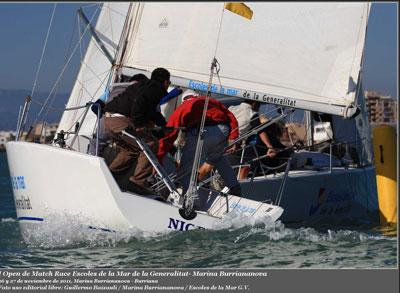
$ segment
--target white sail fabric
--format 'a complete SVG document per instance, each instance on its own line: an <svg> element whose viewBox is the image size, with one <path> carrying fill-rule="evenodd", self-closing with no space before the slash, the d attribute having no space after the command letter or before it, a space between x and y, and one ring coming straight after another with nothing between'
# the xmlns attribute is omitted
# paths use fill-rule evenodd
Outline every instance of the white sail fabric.
<svg viewBox="0 0 400 293"><path fill-rule="evenodd" d="M210 68L214 55L220 64L221 90L218 79L214 79L214 91L234 96L243 97L250 93L247 98L257 98L261 101L341 115L345 115L344 108L355 101L355 85L358 79L365 37L369 8L369 3L279 3L251 2L247 3L254 13L251 21L223 9L225 4L212 2L168 3L141 3L125 58L124 64L138 69L150 71L157 67L166 67L173 76L187 79L187 87L201 89L209 82ZM338 111L328 110L335 105L343 108ZM317 108L312 104L320 104ZM220 23L221 31L219 36Z"/></svg>
<svg viewBox="0 0 400 293"><path fill-rule="evenodd" d="M108 81L109 76L112 65L92 37L90 42L74 86L67 104L67 108L84 105L88 102L97 100L103 94ZM98 35L111 55L115 56L129 7L129 3L104 3L95 28ZM75 123L81 120L83 114L85 109L71 111L65 111L59 124L57 131L74 131ZM79 134L86 136L91 137L95 128L96 120L96 116L90 109L81 127Z"/></svg>

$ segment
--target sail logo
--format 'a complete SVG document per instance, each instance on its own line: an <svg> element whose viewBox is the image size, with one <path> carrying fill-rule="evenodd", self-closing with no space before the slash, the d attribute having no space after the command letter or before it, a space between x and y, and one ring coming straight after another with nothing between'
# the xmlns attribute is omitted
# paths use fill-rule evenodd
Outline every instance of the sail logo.
<svg viewBox="0 0 400 293"><path fill-rule="evenodd" d="M26 189L26 185L25 183L24 176L12 176L10 177L11 181L11 184L13 189L16 190Z"/></svg>
<svg viewBox="0 0 400 293"><path fill-rule="evenodd" d="M15 199L15 203L16 209L24 209L22 210L28 209L32 209L31 203L30 202L30 198L28 197L22 196Z"/></svg>
<svg viewBox="0 0 400 293"><path fill-rule="evenodd" d="M179 231L186 231L196 229L206 229L200 226L196 226L192 224L181 220L170 218L169 219L169 223L168 228L171 229Z"/></svg>
<svg viewBox="0 0 400 293"><path fill-rule="evenodd" d="M255 92L246 90L240 90L233 88L226 88L212 84L210 88L210 92L214 93L231 96L242 97L246 99L249 99L283 106L294 107L296 106L296 100L288 97L275 96L264 93ZM191 80L188 81L187 87L194 90L207 91L209 85L203 82L198 82Z"/></svg>
<svg viewBox="0 0 400 293"><path fill-rule="evenodd" d="M168 22L166 18L163 18L159 25L159 28L167 28L168 26Z"/></svg>
<svg viewBox="0 0 400 293"><path fill-rule="evenodd" d="M212 93L227 94L225 95L235 96L237 95L239 91L235 89L231 88L228 88L220 87L214 84L212 84L210 90ZM195 90L206 91L208 90L208 84L207 84L203 82L198 82L191 80L189 80L188 84L188 88Z"/></svg>
<svg viewBox="0 0 400 293"><path fill-rule="evenodd" d="M257 210L254 208L239 204L240 203L232 203L230 206L230 207L232 210L236 210L242 213L253 213Z"/></svg>

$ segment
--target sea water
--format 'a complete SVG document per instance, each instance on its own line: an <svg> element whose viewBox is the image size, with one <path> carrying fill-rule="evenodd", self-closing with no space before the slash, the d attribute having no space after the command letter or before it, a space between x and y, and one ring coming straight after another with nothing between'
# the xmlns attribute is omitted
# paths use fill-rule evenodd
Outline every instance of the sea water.
<svg viewBox="0 0 400 293"><path fill-rule="evenodd" d="M378 223L365 223L337 226L333 229L328 227L315 228L296 226L288 226L280 222L273 223L263 222L257 224L238 222L234 219L230 222L226 222L217 230L199 230L158 234L148 234L135 230L121 234L111 233L107 235L94 233L78 242L72 240L67 236L79 234L79 227L70 219L65 219L58 224L60 229L55 230L51 239L46 237L33 244L27 245L21 237L13 199L6 157L6 153L0 153L0 268L17 268L26 267L49 268L99 268L103 267L112 268L397 268L397 237L393 237L397 229L387 231L380 228Z"/></svg>

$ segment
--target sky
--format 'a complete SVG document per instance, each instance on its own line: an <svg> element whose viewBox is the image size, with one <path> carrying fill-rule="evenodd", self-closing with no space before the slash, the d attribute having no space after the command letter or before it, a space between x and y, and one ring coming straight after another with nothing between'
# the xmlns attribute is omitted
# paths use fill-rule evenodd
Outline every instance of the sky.
<svg viewBox="0 0 400 293"><path fill-rule="evenodd" d="M21 89L32 90L49 23L55 3L46 3L0 3L0 34L1 38L0 53L1 58L0 75L0 89ZM397 71L398 60L397 17L398 3L372 3L366 39L364 74L364 90L374 90L384 95L388 95L397 98ZM52 88L63 67L70 49L71 39L76 38L76 12L79 7L83 6L87 15L93 14L96 3L68 3L58 2L57 6L38 80L36 84L36 91L49 92ZM59 93L67 93L71 90L77 71L79 59L77 58L72 61L72 66L66 71L58 89Z"/></svg>

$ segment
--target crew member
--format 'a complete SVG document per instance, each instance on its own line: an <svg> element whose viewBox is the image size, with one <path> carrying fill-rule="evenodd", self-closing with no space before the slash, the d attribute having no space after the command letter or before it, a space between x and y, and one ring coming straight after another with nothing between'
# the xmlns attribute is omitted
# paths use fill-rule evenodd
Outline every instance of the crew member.
<svg viewBox="0 0 400 293"><path fill-rule="evenodd" d="M123 144L125 144L124 151L118 153L118 154L109 167L111 171L116 172L125 169L133 160L137 158L137 163L133 174L129 179L129 190L142 194L147 194L152 193L148 185L147 179L152 173L152 166L146 156L140 149L136 142L130 138L121 134L121 130L126 130L141 139L145 141L153 152L157 152L158 146L158 139L150 132L154 125L164 126L166 122L164 118L158 110L158 105L163 97L167 95L167 90L170 83L170 73L165 68L157 68L152 72L150 80L146 80L132 84L123 92L114 98L111 102L106 104L105 109L106 114L105 123L105 129L109 132Z"/></svg>
<svg viewBox="0 0 400 293"><path fill-rule="evenodd" d="M101 111L100 116L100 120L98 125L99 129L98 146L98 151L100 155L111 138L110 134L105 130L104 123L105 118L102 115L104 111L105 105L105 101L108 105L107 108L118 108L118 104L116 105L112 105L116 102L113 102L114 98L119 95L125 91L129 88L131 90L130 86L149 79L143 74L136 74L129 78L123 75L123 79L121 83L113 84L110 90L107 88L103 95L98 99L92 107L92 111L94 112L96 116L99 114L98 111ZM92 155L96 155L96 143L97 145L96 136L90 140L89 153Z"/></svg>
<svg viewBox="0 0 400 293"><path fill-rule="evenodd" d="M236 119L232 113L221 103L214 99L210 98L207 110L203 138L202 156L207 164L214 166L218 171L228 188L230 188L230 194L241 195L241 189L233 170L228 161L223 155L224 151L229 153L235 151L235 145L225 150L229 142L230 142L238 137L238 124ZM188 90L183 93L183 102L174 112L170 117L167 123L167 128L171 127L173 130L160 140L157 157L161 163L163 158L173 147L173 143L178 136L179 128L185 127L185 144L182 150L182 155L177 172L182 184L184 194L186 193L189 186L192 167L194 159L199 132L199 128L201 121L206 97L199 97L194 91Z"/></svg>
<svg viewBox="0 0 400 293"><path fill-rule="evenodd" d="M228 108L234 115L238 122L239 128L239 135L247 134L246 133L260 124L259 119L258 112L260 105L259 101L251 100L245 100L238 105L231 106ZM258 136L259 135L255 134L242 141L242 145L243 149L239 154L232 155L228 158L232 164L237 165L252 159L256 156L253 145L257 142ZM250 166L240 166L239 170L238 179L246 179L249 172Z"/></svg>

